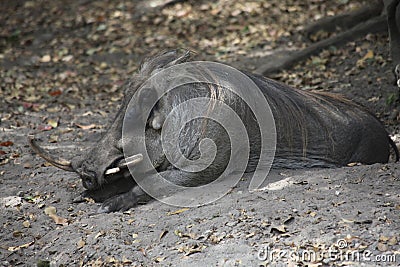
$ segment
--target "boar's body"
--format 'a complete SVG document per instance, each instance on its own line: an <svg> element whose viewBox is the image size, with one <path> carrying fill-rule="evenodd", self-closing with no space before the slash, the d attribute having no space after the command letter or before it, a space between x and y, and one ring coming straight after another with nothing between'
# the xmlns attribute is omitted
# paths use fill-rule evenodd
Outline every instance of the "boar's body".
<svg viewBox="0 0 400 267"><path fill-rule="evenodd" d="M247 74L257 85L266 97L274 116L277 134L277 144L275 158L273 166L287 168L320 167L329 167L342 166L354 162L366 164L387 162L389 158L390 140L386 131L381 123L371 114L363 108L337 95L319 92L310 92L294 89L278 82L259 76Z"/></svg>
<svg viewBox="0 0 400 267"><path fill-rule="evenodd" d="M274 116L277 142L273 167L281 168L329 167L342 166L352 162L358 162L367 164L388 162L391 141L381 123L371 114L357 105L336 95L325 93L308 92L296 89L264 77L244 72L257 86L265 97ZM261 139L259 127L253 113L236 94L217 87L194 84L191 88L187 86L173 91L162 97L148 119L144 139L138 139L134 136L130 138L130 142L146 142L147 151L154 166L164 178L178 185L195 186L207 183L218 177L228 164L231 150L229 136L222 126L212 120L200 119L194 120L183 127L178 145L187 159L195 159L199 157L199 142L204 138L211 138L217 146L217 153L214 161L208 168L199 172L186 172L176 168L169 163L162 150L160 129L165 118L174 107L193 97L213 97L230 106L243 121L249 136L250 152L247 171L253 171L259 159ZM122 147L122 127L124 116L141 117L139 106L127 111L128 104L134 94L151 94L151 89L142 88L143 92L138 92L138 88L153 74L167 67L187 61L189 57L189 52L180 57L175 50L161 55L145 62L138 74L126 84L125 97L118 114L107 132L90 152L72 163L72 169L80 174L84 186L100 200L99 192L104 189L111 180L123 179L130 176L128 170L112 175L105 176L105 172L116 165L123 158ZM124 188L112 187L116 195L106 199L98 212L107 212L128 209L138 202L149 198L134 182ZM174 117L176 125L180 125L185 110L180 115ZM144 96L142 101L147 101Z"/></svg>

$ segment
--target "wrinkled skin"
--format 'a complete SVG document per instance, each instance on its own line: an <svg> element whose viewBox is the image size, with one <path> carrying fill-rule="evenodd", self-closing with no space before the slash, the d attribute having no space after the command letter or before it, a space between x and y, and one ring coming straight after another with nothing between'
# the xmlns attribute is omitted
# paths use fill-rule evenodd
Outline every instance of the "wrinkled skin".
<svg viewBox="0 0 400 267"><path fill-rule="evenodd" d="M261 90L268 102L274 116L277 135L277 145L273 167L283 168L331 167L342 166L352 162L358 162L367 164L388 162L391 142L382 124L372 115L360 107L340 97L331 94L307 92L295 89L269 79L249 73L245 73ZM88 194L98 201L103 203L98 212L123 211L150 199L133 180L127 170L114 175L105 176L106 170L114 166L123 158L122 143L122 124L128 103L143 82L160 69L187 61L190 53L179 56L175 50L161 55L145 62L137 75L125 84L125 98L115 119L107 132L89 153L72 162L72 169L79 174ZM190 88L173 91L161 99L147 120L146 137L147 149L154 166L163 177L178 185L195 186L208 183L220 175L228 164L230 152L229 137L221 126L211 121L204 130L202 119L189 124L180 139L180 146L186 158L193 159L199 156L198 144L201 139L207 137L213 139L218 149L215 160L210 167L200 172L190 173L175 168L168 162L161 148L161 129L163 120L176 104L191 98L210 95L210 88L198 86L195 90ZM235 95L224 92L224 102L232 107L243 120L250 137L250 154L247 171L253 171L259 158L261 137L259 129L252 113ZM130 116L141 117L140 107L135 107ZM146 95L152 92L144 90L138 94L146 101ZM145 142L139 139L133 142Z"/></svg>

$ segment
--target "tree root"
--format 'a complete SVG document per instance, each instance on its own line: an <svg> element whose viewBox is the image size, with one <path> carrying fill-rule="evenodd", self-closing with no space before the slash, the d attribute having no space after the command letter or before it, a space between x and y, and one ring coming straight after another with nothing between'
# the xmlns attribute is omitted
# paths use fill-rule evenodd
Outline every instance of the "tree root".
<svg viewBox="0 0 400 267"><path fill-rule="evenodd" d="M254 72L264 75L269 75L276 72L281 70L290 68L297 63L308 58L313 55L317 54L323 50L328 48L331 46L337 46L342 45L350 41L363 36L369 33L376 33L383 32L388 30L386 19L386 16L380 15L373 18L357 25L349 30L345 31L334 36L318 42L302 50L291 53L287 56L282 58L279 62L268 62L270 56L266 56L261 59L261 61L266 61L266 63L258 67Z"/></svg>
<svg viewBox="0 0 400 267"><path fill-rule="evenodd" d="M356 11L322 19L317 22L312 24L304 29L304 32L308 37L321 31L332 32L339 30L344 30L335 36L325 39L311 45L303 50L297 51L287 51L284 56L278 57L273 55L262 57L260 61L266 62L258 67L255 72L265 75L269 75L281 70L290 68L297 63L310 57L332 46L339 46L357 38L359 38L369 33L389 32L390 46L390 53L392 60L397 84L400 88L400 0L374 0L371 4ZM270 60L273 58L278 58L278 60Z"/></svg>
<svg viewBox="0 0 400 267"><path fill-rule="evenodd" d="M383 1L379 0L380 1L375 1L367 6L354 11L329 17L323 18L313 23L308 26L303 30L305 34L309 37L321 31L326 32L334 32L338 30L347 30L352 28L359 24L368 20L374 17L381 15L384 7Z"/></svg>
<svg viewBox="0 0 400 267"><path fill-rule="evenodd" d="M385 8L387 12L387 23L389 27L390 51L393 63L399 65L400 63L400 30L398 25L397 20L398 19L400 20L400 0L393 0L389 2ZM395 18L397 13L398 18Z"/></svg>

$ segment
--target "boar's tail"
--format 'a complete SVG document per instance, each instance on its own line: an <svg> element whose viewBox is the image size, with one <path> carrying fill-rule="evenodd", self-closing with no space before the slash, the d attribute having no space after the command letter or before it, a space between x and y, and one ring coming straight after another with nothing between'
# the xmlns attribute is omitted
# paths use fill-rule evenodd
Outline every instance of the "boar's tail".
<svg viewBox="0 0 400 267"><path fill-rule="evenodd" d="M388 136L390 146L393 148L395 155L395 162L399 161L399 151L394 141Z"/></svg>

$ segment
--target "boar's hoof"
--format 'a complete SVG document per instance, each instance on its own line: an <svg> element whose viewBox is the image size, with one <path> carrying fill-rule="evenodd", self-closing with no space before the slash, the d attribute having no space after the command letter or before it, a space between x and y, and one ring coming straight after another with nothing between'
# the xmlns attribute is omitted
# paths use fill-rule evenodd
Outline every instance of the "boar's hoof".
<svg viewBox="0 0 400 267"><path fill-rule="evenodd" d="M92 199L96 202L102 202L107 199L108 196L104 196L103 191L100 190L96 191L85 190L82 192L76 197L72 200L72 203L80 203L88 201L86 200L88 199Z"/></svg>
<svg viewBox="0 0 400 267"><path fill-rule="evenodd" d="M83 191L79 196L75 197L72 201L72 203L80 203L85 202L85 198L87 198L91 197L88 192L87 190Z"/></svg>
<svg viewBox="0 0 400 267"><path fill-rule="evenodd" d="M128 192L114 196L104 201L103 203L97 211L97 213L107 213L119 211L122 212L126 211L133 207L137 205L137 198L134 192L130 191L128 191Z"/></svg>

